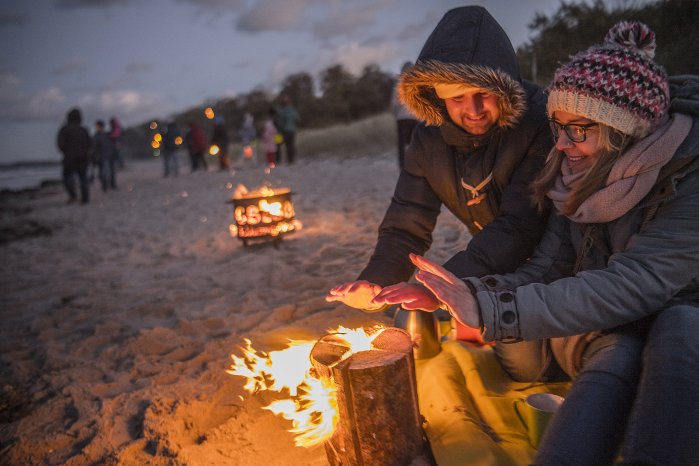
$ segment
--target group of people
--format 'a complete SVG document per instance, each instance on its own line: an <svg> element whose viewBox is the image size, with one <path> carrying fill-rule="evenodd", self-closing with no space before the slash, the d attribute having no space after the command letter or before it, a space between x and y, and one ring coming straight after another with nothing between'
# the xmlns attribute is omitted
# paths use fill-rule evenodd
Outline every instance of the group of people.
<svg viewBox="0 0 699 466"><path fill-rule="evenodd" d="M534 465L658 464L669 465L699 464L699 455L693 444L699 435L699 341L699 235L699 77L670 78L654 60L655 33L639 22L620 22L610 29L602 42L576 54L558 68L546 89L520 78L514 49L502 28L483 7L469 6L447 11L426 42L415 63L399 75L398 98L419 121L407 147L392 201L381 223L374 252L358 279L332 288L326 298L369 312L380 312L391 306L443 313L472 329L480 341L495 342L494 352L505 371L516 381L572 381L571 387L538 448ZM473 239L442 266L425 258L442 204L467 226Z"/></svg>
<svg viewBox="0 0 699 466"><path fill-rule="evenodd" d="M281 147L285 146L287 161L290 165L295 160L295 137L300 119L298 112L291 103L291 99L287 96L282 96L282 107L279 111L271 107L263 124L260 137L268 165L273 166L281 162ZM220 170L227 170L230 166L228 130L222 117L218 116L214 118L214 124L209 145L204 131L200 124L193 120L188 123L189 127L184 139L189 155L192 172L202 169L207 172L208 166L205 156L210 153L218 158ZM179 133L174 123L169 123L164 130L162 147L163 151L165 172L166 177L172 174L176 176L179 172L175 152L177 148L175 142ZM254 153L253 144L257 137L257 132L253 116L247 112L243 115L243 119L239 132L239 137L243 152L243 159L251 159Z"/></svg>
<svg viewBox="0 0 699 466"><path fill-rule="evenodd" d="M73 108L68 112L65 123L60 129L57 136L57 145L63 155L62 164L62 180L69 197L68 204L78 201L78 193L76 189L76 180L78 185L81 204L89 203L90 182L95 178L95 171L104 192L117 189L116 176L117 169L123 168L123 161L120 151L122 128L118 120L114 116L110 120L110 125L107 129L103 120L96 120L94 135L90 136L89 131L82 124L82 114L80 108Z"/></svg>
<svg viewBox="0 0 699 466"><path fill-rule="evenodd" d="M287 164L294 164L296 153L296 135L300 121L300 116L289 96L283 95L281 99L282 107L278 111L275 107L270 107L261 128L260 141L265 154L267 166L274 166L281 163L282 146L285 149ZM257 135L253 117L250 113L245 113L240 131L244 159L251 159L254 153L253 145Z"/></svg>

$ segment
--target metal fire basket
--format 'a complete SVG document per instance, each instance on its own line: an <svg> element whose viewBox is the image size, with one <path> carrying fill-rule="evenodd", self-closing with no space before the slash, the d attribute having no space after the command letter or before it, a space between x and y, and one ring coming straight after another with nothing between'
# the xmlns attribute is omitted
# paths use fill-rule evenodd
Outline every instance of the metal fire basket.
<svg viewBox="0 0 699 466"><path fill-rule="evenodd" d="M291 198L292 192L287 188L278 188L262 194L258 192L250 192L239 197L235 197L227 202L233 204L234 224L229 225L231 235L240 239L245 247L253 240L274 240L277 244L284 235L294 232L298 227L298 222L295 218L294 206Z"/></svg>

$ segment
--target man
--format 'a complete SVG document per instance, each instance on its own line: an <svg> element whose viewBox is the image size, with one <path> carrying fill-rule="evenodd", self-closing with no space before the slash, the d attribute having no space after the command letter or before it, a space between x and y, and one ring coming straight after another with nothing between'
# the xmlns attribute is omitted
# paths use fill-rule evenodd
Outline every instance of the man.
<svg viewBox="0 0 699 466"><path fill-rule="evenodd" d="M414 268L408 257L409 253L423 254L431 245L433 229L443 204L467 226L473 237L466 250L459 252L444 265L457 276L479 276L512 271L528 258L545 228L547 212L538 211L531 202L529 185L542 166L552 143L545 110L545 96L538 86L520 79L515 52L506 34L490 14L481 6L458 7L447 12L425 43L414 66L400 75L399 86L400 98L422 123L416 127L391 203L379 228L378 242L369 263L356 280L333 288L325 299L368 311L378 311L384 308L372 303L372 299L383 287L409 280Z"/></svg>
<svg viewBox="0 0 699 466"><path fill-rule="evenodd" d="M86 128L82 126L82 116L79 108L73 108L67 113L66 124L61 127L57 136L57 145L63 155L62 165L63 167L63 183L69 197L67 202L72 203L76 201L77 197L75 187L75 177L78 176L81 196L81 203L86 205L89 201L89 189L87 177L87 170L89 162L89 154L91 143L91 138Z"/></svg>

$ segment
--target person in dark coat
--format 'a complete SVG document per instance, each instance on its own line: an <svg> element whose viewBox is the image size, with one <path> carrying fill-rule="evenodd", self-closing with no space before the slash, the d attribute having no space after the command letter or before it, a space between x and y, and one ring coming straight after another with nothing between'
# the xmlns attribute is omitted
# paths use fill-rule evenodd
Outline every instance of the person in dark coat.
<svg viewBox="0 0 699 466"><path fill-rule="evenodd" d="M177 177L179 174L179 164L177 152L178 150L178 141L180 137L179 129L177 125L174 121L170 121L166 125L162 135L162 149L164 168L164 177L172 176Z"/></svg>
<svg viewBox="0 0 699 466"><path fill-rule="evenodd" d="M72 108L67 115L66 122L60 129L57 136L57 145L63 155L62 163L63 173L63 183L69 197L68 202L71 203L76 201L77 197L75 187L75 178L77 177L79 182L81 198L81 203L86 205L89 201L89 187L87 177L87 170L89 162L89 153L91 145L91 139L87 129L81 125L82 121L82 116L79 108Z"/></svg>
<svg viewBox="0 0 699 466"><path fill-rule="evenodd" d="M370 301L383 287L408 280L415 269L408 257L409 253L422 254L430 248L434 226L443 204L469 229L473 237L466 248L447 262L446 267L459 276L478 276L512 271L527 259L538 242L545 227L546 212L538 211L530 201L530 184L542 167L552 142L545 111L545 96L539 87L520 78L515 52L506 34L492 16L481 6L468 6L448 11L427 40L415 64L400 75L398 87L401 100L421 122L414 131L391 203L379 228L378 242L368 264L356 280L331 289L326 299L369 311L382 310Z"/></svg>
<svg viewBox="0 0 699 466"><path fill-rule="evenodd" d="M207 149L206 138L203 130L199 124L195 121L191 121L189 124L189 130L186 134L185 138L190 158L192 172L197 171L201 165L204 171L207 171L207 163L205 157L205 153Z"/></svg>
<svg viewBox="0 0 699 466"><path fill-rule="evenodd" d="M409 144L412 137L412 133L418 122L415 117L400 100L398 96L397 87L394 87L391 98L391 106L392 112L396 121L397 143L399 168L403 169L406 148ZM412 62L405 62L401 68L401 72L406 72L412 66Z"/></svg>
<svg viewBox="0 0 699 466"><path fill-rule="evenodd" d="M115 165L113 161L113 157L114 151L111 138L105 131L105 125L103 120L97 120L95 124L95 133L92 142L92 160L98 169L98 175L103 191L106 192L109 188L116 189L115 172L114 174Z"/></svg>
<svg viewBox="0 0 699 466"><path fill-rule="evenodd" d="M219 154L219 166L220 170L227 170L230 164L229 159L228 151L229 139L223 118L219 117L216 117L211 139L212 144L217 146L219 149L218 156Z"/></svg>

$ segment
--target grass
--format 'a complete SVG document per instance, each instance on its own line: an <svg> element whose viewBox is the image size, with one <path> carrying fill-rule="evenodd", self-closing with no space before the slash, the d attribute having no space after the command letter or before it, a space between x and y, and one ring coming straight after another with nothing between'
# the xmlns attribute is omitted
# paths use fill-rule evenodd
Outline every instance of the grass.
<svg viewBox="0 0 699 466"><path fill-rule="evenodd" d="M381 155L395 150L397 137L395 121L391 113L384 113L346 124L317 129L302 129L297 133L296 150L298 159L311 158L335 155L346 157L369 155ZM243 151L240 143L232 143L229 152L233 160L239 158ZM265 160L264 150L258 140L257 149L257 160Z"/></svg>

